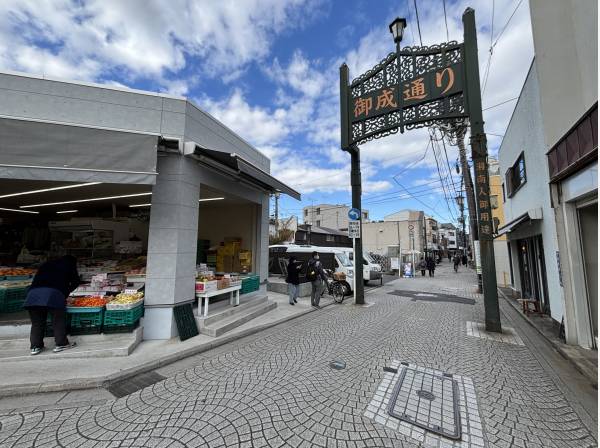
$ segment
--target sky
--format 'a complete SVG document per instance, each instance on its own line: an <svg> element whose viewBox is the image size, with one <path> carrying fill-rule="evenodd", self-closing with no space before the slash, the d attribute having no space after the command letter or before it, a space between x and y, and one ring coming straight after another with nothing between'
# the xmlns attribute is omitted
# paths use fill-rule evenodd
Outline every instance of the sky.
<svg viewBox="0 0 600 448"><path fill-rule="evenodd" d="M396 16L405 17L408 23L401 46L430 45L448 40L462 41L462 12L468 7L475 9L478 32L479 60L485 123L490 154L496 155L534 55L528 0L408 0L1 0L0 5L0 70L18 71L72 80L79 80L185 96L244 138L271 159L271 174L302 193L301 202L283 196L280 202L280 216L301 215L302 206L321 203L350 204L350 156L340 149L339 66L346 61L352 80L375 65L395 49L388 25ZM440 142L431 147L429 130L420 129L361 144L363 206L374 220L401 209L419 209L441 221L456 223L460 212L452 199L460 189L460 178L454 169L458 154L457 148Z"/></svg>

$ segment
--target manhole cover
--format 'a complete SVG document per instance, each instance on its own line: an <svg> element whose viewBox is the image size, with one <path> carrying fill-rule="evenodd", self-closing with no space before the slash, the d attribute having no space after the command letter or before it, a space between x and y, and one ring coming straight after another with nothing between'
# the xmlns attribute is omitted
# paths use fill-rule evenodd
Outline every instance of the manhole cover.
<svg viewBox="0 0 600 448"><path fill-rule="evenodd" d="M329 364L330 367L337 370L341 370L346 368L346 363L343 361L337 360L333 360L335 361L331 361Z"/></svg>
<svg viewBox="0 0 600 448"><path fill-rule="evenodd" d="M461 439L461 432L460 414L458 402L458 384L450 377L423 372L408 368L404 368L392 393L387 411L391 416L452 439Z"/></svg>

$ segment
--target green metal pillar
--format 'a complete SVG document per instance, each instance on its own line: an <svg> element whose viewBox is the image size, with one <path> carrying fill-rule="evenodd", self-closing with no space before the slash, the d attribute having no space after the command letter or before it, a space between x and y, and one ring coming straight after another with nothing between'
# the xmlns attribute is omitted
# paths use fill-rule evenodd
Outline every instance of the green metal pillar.
<svg viewBox="0 0 600 448"><path fill-rule="evenodd" d="M474 9L467 8L463 14L464 38L464 49L467 103L470 122L470 140L475 171L475 190L482 271L486 331L497 332L502 332L500 317L493 241L492 224L493 220L489 198L490 190L488 166L487 159L488 155L487 144L482 111L475 17Z"/></svg>
<svg viewBox="0 0 600 448"><path fill-rule="evenodd" d="M352 207L360 211L360 226L361 238L357 238L354 242L354 256L355 304L360 305L365 305L364 294L363 267L362 232L362 211L361 202L362 186L360 164L360 151L357 145L350 145L349 142L350 133L348 117L349 81L349 71L347 66L344 62L340 68L340 94L341 128L341 148L345 151L349 152L351 156L351 177L352 199Z"/></svg>

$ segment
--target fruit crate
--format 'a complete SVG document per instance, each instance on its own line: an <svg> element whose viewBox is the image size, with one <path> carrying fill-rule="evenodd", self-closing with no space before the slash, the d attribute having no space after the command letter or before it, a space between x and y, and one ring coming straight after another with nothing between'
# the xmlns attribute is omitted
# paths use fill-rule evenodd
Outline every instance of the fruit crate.
<svg viewBox="0 0 600 448"><path fill-rule="evenodd" d="M244 294L256 291L258 291L260 286L260 277L257 275L251 275L242 279L242 286L240 294Z"/></svg>
<svg viewBox="0 0 600 448"><path fill-rule="evenodd" d="M70 335L97 334L102 332L104 309L103 307L67 307L67 312L70 324Z"/></svg>
<svg viewBox="0 0 600 448"><path fill-rule="evenodd" d="M132 331L138 323L143 314L144 310L143 302L140 302L137 306L131 309L123 310L109 310L105 311L103 320L104 326L104 332L119 332L114 330L121 328L126 332L129 327Z"/></svg>
<svg viewBox="0 0 600 448"><path fill-rule="evenodd" d="M126 333L130 333L134 331L139 325L139 320L134 323L134 324L130 325L108 326L109 327L105 326L103 328L103 333L105 334Z"/></svg>
<svg viewBox="0 0 600 448"><path fill-rule="evenodd" d="M0 312L5 313L12 313L22 311L26 296L28 287L26 285L21 287L0 287Z"/></svg>

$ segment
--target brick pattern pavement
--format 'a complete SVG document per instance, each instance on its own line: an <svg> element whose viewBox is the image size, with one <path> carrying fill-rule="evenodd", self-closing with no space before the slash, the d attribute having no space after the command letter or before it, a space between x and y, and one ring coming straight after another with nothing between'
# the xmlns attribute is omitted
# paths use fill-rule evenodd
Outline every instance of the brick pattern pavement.
<svg viewBox="0 0 600 448"><path fill-rule="evenodd" d="M5 410L0 416L0 447L44 446L123 447L269 446L318 447L417 447L417 442L364 416L366 409L384 377L383 368L396 360L471 378L474 384L483 426L483 434L489 447L595 447L597 435L585 426L551 376L532 355L528 347L466 336L466 322L483 322L482 297L475 293L475 278L471 271L455 274L448 263L436 271L436 278L401 279L370 294L367 300L375 306L359 308L347 303L336 305L159 370L167 379L128 396L102 405L22 412ZM396 289L448 293L475 299L476 304L422 301L386 294ZM342 371L328 367L331 360L344 360L348 365Z"/></svg>

